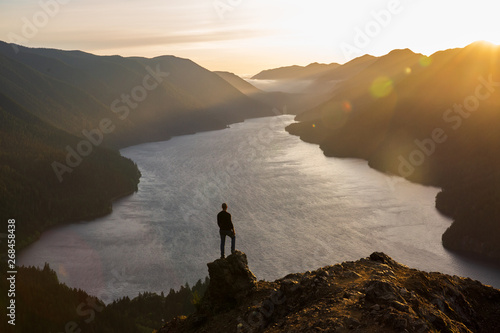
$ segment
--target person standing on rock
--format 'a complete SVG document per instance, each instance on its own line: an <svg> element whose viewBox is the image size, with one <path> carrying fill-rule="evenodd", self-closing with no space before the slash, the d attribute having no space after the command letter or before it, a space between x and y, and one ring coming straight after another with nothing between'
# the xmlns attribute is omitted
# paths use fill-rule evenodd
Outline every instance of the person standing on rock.
<svg viewBox="0 0 500 333"><path fill-rule="evenodd" d="M221 240L220 245L221 254L221 258L225 258L225 240L228 235L231 239L231 253L235 253L235 232L231 217L231 214L227 212L227 204L223 202L222 207L222 211L218 213L217 218L217 222L220 229L219 232Z"/></svg>

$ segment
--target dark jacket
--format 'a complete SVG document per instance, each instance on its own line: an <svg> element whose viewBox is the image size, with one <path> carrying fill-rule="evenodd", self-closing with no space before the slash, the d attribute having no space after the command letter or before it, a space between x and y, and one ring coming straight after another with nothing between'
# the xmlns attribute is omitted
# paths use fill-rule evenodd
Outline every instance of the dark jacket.
<svg viewBox="0 0 500 333"><path fill-rule="evenodd" d="M222 211L218 213L217 218L217 222L220 229L221 230L233 230L234 227L231 218L231 214L225 211Z"/></svg>

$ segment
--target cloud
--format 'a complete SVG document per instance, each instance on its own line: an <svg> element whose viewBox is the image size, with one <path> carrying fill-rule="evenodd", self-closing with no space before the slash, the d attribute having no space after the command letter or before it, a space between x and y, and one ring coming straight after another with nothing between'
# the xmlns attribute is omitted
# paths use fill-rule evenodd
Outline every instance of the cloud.
<svg viewBox="0 0 500 333"><path fill-rule="evenodd" d="M263 31L251 30L238 30L220 29L218 30L192 31L187 30L181 32L157 34L158 33L141 32L124 34L124 32L119 30L99 31L82 31L78 30L70 32L52 32L51 40L60 45L67 44L71 44L76 40L79 47L88 50L122 49L155 46L162 46L169 47L174 46L193 47L198 44L225 42L233 40L240 41L246 39L256 38L267 33ZM215 45L210 45L211 49Z"/></svg>
<svg viewBox="0 0 500 333"><path fill-rule="evenodd" d="M261 36L269 35L269 31L258 25L251 24L250 20L240 17L234 22L222 22L213 7L213 1L185 0L146 0L141 2L133 0L112 0L104 2L95 0L78 1L74 0L64 5L60 5L56 15L52 16L35 37L29 40L29 46L40 46L59 47L64 49L75 48L87 51L130 49L141 47L165 46L166 47L183 45L189 49L209 43L217 43L251 39ZM6 35L11 32L21 34L24 19L30 19L34 14L44 9L32 2L30 6L25 6L20 3L16 6L14 0L3 2L0 7L10 12L8 23L0 23L0 28Z"/></svg>

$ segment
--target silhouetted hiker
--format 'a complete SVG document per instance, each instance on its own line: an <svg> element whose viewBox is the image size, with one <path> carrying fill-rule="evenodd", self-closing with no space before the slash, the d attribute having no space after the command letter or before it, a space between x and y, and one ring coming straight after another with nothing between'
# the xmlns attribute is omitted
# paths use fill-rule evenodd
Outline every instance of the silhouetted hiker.
<svg viewBox="0 0 500 333"><path fill-rule="evenodd" d="M218 213L217 218L217 222L220 229L219 232L221 239L220 247L221 253L221 258L225 258L224 252L225 248L225 240L226 236L231 237L231 253L235 253L235 232L233 224L231 218L231 214L227 212L227 204L223 202L222 207L222 211Z"/></svg>

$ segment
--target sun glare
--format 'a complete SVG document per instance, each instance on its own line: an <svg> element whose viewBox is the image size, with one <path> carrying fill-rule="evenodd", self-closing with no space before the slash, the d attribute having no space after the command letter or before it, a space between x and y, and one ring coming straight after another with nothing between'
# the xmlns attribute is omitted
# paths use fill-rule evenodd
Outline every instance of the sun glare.
<svg viewBox="0 0 500 333"><path fill-rule="evenodd" d="M313 2L290 0L217 1L226 4L222 17L214 7L212 1L194 3L178 0L171 0L166 7L157 0L145 0L139 5L124 6L119 0L111 0L96 10L96 1L76 2L60 7L57 13L46 13L38 6L34 5L28 8L11 0L0 4L0 11L12 13L0 24L0 31L6 36L19 35L26 46L77 49L101 55L108 54L153 57L165 54L172 54L192 59L211 70L230 70L239 74L250 73L282 65L306 65L313 62L332 63L344 63L358 56L366 54L382 56L394 49L409 48L415 52L430 55L436 51L465 46L479 40L500 44L496 17L500 5L492 1L478 0L473 3L467 2L422 0L417 2L377 0L343 1L318 0ZM347 44L356 51L348 58L343 49ZM427 63L423 58L421 65L426 67ZM29 33L29 37L23 36L23 31Z"/></svg>

